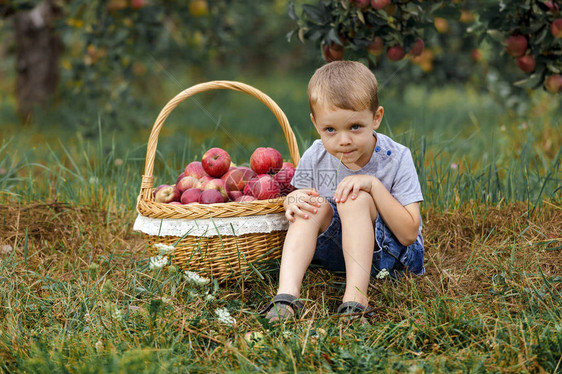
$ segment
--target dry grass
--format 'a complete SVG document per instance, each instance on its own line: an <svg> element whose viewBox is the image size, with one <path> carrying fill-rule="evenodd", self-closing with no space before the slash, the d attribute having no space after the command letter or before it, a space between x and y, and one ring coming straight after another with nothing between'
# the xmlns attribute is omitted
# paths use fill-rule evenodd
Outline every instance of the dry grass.
<svg viewBox="0 0 562 374"><path fill-rule="evenodd" d="M559 302L562 294L562 206L546 202L541 210L530 215L525 204L512 204L499 207L466 206L459 210L439 212L431 209L425 210L426 275L395 282L386 280L373 282L370 295L376 314L370 330L338 324L331 314L343 292L343 278L318 268L307 273L302 296L310 300L304 321L290 326L296 340L282 339L272 331L263 341L261 350L246 343L242 335L249 330L263 330L264 322L252 312L267 302L276 287L275 271L263 279L219 286L213 306L228 306L237 320L236 329L222 329L213 319L211 307L200 297L189 297L189 285L172 286L170 280L153 275L146 267L147 251L140 235L131 231L135 213L120 214L56 202L0 205L0 244L15 247L15 254L1 254L0 262L13 259L4 269L0 331L0 354L10 371L21 359L29 370L33 365L21 357L31 357L40 336L47 340L74 326L84 326L84 316L101 321L97 326L92 321L86 339L70 352L73 357L99 339L116 353L153 346L165 347L170 344L161 333L147 344L144 334L154 334L153 326L163 323L161 329L178 333L183 344L195 344L191 351L194 368L201 368L217 357L226 360L221 370L240 370L257 365L282 365L286 369L294 365L301 370L337 370L361 364L343 358L340 347L351 339L358 340L357 348L383 352L389 365L402 360L408 364L393 371L419 366L422 359L439 373L454 368L469 368L474 357L487 370L510 372L537 372L554 367L561 354L549 346L537 352L537 346L545 346L540 334L549 326L557 326L562 319ZM127 330L111 327L111 305L147 311L140 322L131 314ZM154 308L158 309L163 299L168 298L171 306L167 313L149 322ZM284 356L302 351L300 365ZM156 288L149 295L137 293L140 286L149 289L150 284ZM312 327L318 331L325 331L331 338L320 336L310 337ZM517 346L517 354L508 349L510 345ZM318 351L306 351L307 344ZM68 358L67 367L72 367L72 359ZM91 351L87 357L97 357Z"/></svg>

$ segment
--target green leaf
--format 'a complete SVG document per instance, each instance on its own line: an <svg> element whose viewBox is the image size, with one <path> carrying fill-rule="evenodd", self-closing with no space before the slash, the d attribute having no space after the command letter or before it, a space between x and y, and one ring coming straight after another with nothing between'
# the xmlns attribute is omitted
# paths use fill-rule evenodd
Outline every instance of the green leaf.
<svg viewBox="0 0 562 374"><path fill-rule="evenodd" d="M291 1L288 6L288 14L291 19L295 21L298 21L298 18L296 14L295 7L294 3Z"/></svg>
<svg viewBox="0 0 562 374"><path fill-rule="evenodd" d="M505 35L501 32L497 30L488 30L487 33L490 37L496 41L501 42L499 43L504 43L505 39Z"/></svg>
<svg viewBox="0 0 562 374"><path fill-rule="evenodd" d="M322 9L316 6L308 4L304 4L303 6L303 10L306 16L313 22L320 25L324 24L328 22L328 20L325 14Z"/></svg>
<svg viewBox="0 0 562 374"><path fill-rule="evenodd" d="M528 78L515 82L514 81L514 85L518 87L525 88L535 89L539 87L542 83L544 79L544 66L540 66L535 73L531 74Z"/></svg>

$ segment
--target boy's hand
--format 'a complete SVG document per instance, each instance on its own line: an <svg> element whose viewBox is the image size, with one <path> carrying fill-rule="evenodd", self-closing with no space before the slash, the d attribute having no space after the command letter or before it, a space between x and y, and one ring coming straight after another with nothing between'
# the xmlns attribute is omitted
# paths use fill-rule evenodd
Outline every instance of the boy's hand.
<svg viewBox="0 0 562 374"><path fill-rule="evenodd" d="M285 215L289 222L295 222L297 216L305 219L309 219L309 212L314 214L317 213L318 209L321 205L318 199L319 193L314 189L300 189L302 190L297 190L287 195L284 204L286 210Z"/></svg>
<svg viewBox="0 0 562 374"><path fill-rule="evenodd" d="M370 194L373 188L373 184L375 177L368 175L353 175L345 178L338 185L334 194L334 199L336 203L341 203L345 202L348 198L355 199L360 190L366 191Z"/></svg>

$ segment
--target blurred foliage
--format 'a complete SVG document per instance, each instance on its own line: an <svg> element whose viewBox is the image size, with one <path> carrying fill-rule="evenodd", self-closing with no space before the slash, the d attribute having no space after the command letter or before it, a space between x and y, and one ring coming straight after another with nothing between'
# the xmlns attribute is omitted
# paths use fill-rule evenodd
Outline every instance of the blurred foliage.
<svg viewBox="0 0 562 374"><path fill-rule="evenodd" d="M412 82L423 82L431 86L455 83L470 84L479 89L491 91L497 100L506 107L524 112L528 107L528 91L545 85L550 76L559 75L562 69L562 38L553 36L552 23L561 18L558 1L531 0L523 1L484 1L466 0L446 1L394 0L390 1L334 0L318 0L313 3L298 6L291 4L288 12L297 25L289 36L296 36L303 42L312 42L316 44L325 60L352 59L366 62L378 75L392 79L392 86L404 87ZM525 73L505 51L506 39L513 34L524 34L529 44L524 50L528 60L536 60L536 67ZM554 93L560 90L553 79L549 91ZM416 51L415 44L420 43ZM382 9L377 9L387 3Z"/></svg>
<svg viewBox="0 0 562 374"><path fill-rule="evenodd" d="M141 115L150 102L161 101L161 94L170 80L174 83L176 92L186 88L185 76L197 82L215 79L234 79L241 70L263 75L274 69L284 70L303 64L312 65L316 57L297 41L289 45L285 36L293 25L287 14L288 0L277 0L265 3L248 1L218 0L214 1L202 0L177 1L167 0L66 0L58 2L63 15L57 22L57 30L63 38L65 50L62 60L61 83L58 96L52 100L59 112L66 113L63 120L66 126L88 128L95 134L97 126L92 126L92 118L120 119L116 123L136 126L149 126L154 118ZM0 5L0 15L33 9L40 1L19 0L9 5L10 11ZM0 26L9 35L2 38L6 43L15 43L8 33L12 31L12 23L5 20ZM49 116L53 106L39 109L38 117Z"/></svg>

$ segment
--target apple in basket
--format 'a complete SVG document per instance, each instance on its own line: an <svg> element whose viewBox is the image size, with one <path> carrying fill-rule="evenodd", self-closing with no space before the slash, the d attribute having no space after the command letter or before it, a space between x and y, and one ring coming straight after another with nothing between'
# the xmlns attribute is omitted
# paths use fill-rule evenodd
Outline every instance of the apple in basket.
<svg viewBox="0 0 562 374"><path fill-rule="evenodd" d="M176 180L176 186L177 186L180 180L185 176L185 172L181 172L183 173L179 174Z"/></svg>
<svg viewBox="0 0 562 374"><path fill-rule="evenodd" d="M228 194L230 199L234 200L238 197L243 195L244 188L249 180L257 175L253 170L247 167L241 166L234 169L228 171L222 178L225 182Z"/></svg>
<svg viewBox="0 0 562 374"><path fill-rule="evenodd" d="M199 199L199 203L204 204L222 203L224 202L224 198L223 196L218 190L214 189L203 190Z"/></svg>
<svg viewBox="0 0 562 374"><path fill-rule="evenodd" d="M250 194L255 197L259 200L271 199L276 198L280 196L280 187L273 177L267 174L262 174L255 178L250 180L248 184Z"/></svg>
<svg viewBox="0 0 562 374"><path fill-rule="evenodd" d="M205 176L207 175L207 174L203 168L202 163L199 161L194 161L185 166L184 173L183 171L184 176L192 176L198 179L200 179Z"/></svg>
<svg viewBox="0 0 562 374"><path fill-rule="evenodd" d="M157 187L157 191L155 194L155 201L158 203L169 203L173 201L180 201L180 194L179 190L175 187L170 185L161 185Z"/></svg>
<svg viewBox="0 0 562 374"><path fill-rule="evenodd" d="M201 163L206 173L213 177L218 178L225 174L229 170L231 163L231 159L229 154L224 150L220 148L211 148L203 155Z"/></svg>
<svg viewBox="0 0 562 374"><path fill-rule="evenodd" d="M292 163L285 162L287 163L283 163L283 166L280 171L275 174L274 177L275 181L279 184L282 196L287 195L296 189L291 185L291 181L295 173L295 169Z"/></svg>
<svg viewBox="0 0 562 374"><path fill-rule="evenodd" d="M179 180L176 184L176 188L182 193L187 190L193 187L200 180L192 176L185 176Z"/></svg>
<svg viewBox="0 0 562 374"><path fill-rule="evenodd" d="M226 185L224 181L218 178L215 178L205 183L203 187L203 191L208 190L217 190L223 197L223 201L221 202L225 202L229 199L227 190Z"/></svg>
<svg viewBox="0 0 562 374"><path fill-rule="evenodd" d="M257 200L254 196L248 195L242 195L238 197L233 201L238 202L248 202Z"/></svg>
<svg viewBox="0 0 562 374"><path fill-rule="evenodd" d="M206 175L205 175L196 182L192 187L194 188L198 188L202 190L203 190L205 184L210 181L214 179L213 177Z"/></svg>
<svg viewBox="0 0 562 374"><path fill-rule="evenodd" d="M274 173L278 171L282 166L283 162L280 152L273 148L265 147L258 147L253 153L250 158L250 167L258 174Z"/></svg>
<svg viewBox="0 0 562 374"><path fill-rule="evenodd" d="M202 194L202 190L201 190L197 188L189 188L182 193L181 198L180 200L182 204L185 204L198 203Z"/></svg>

